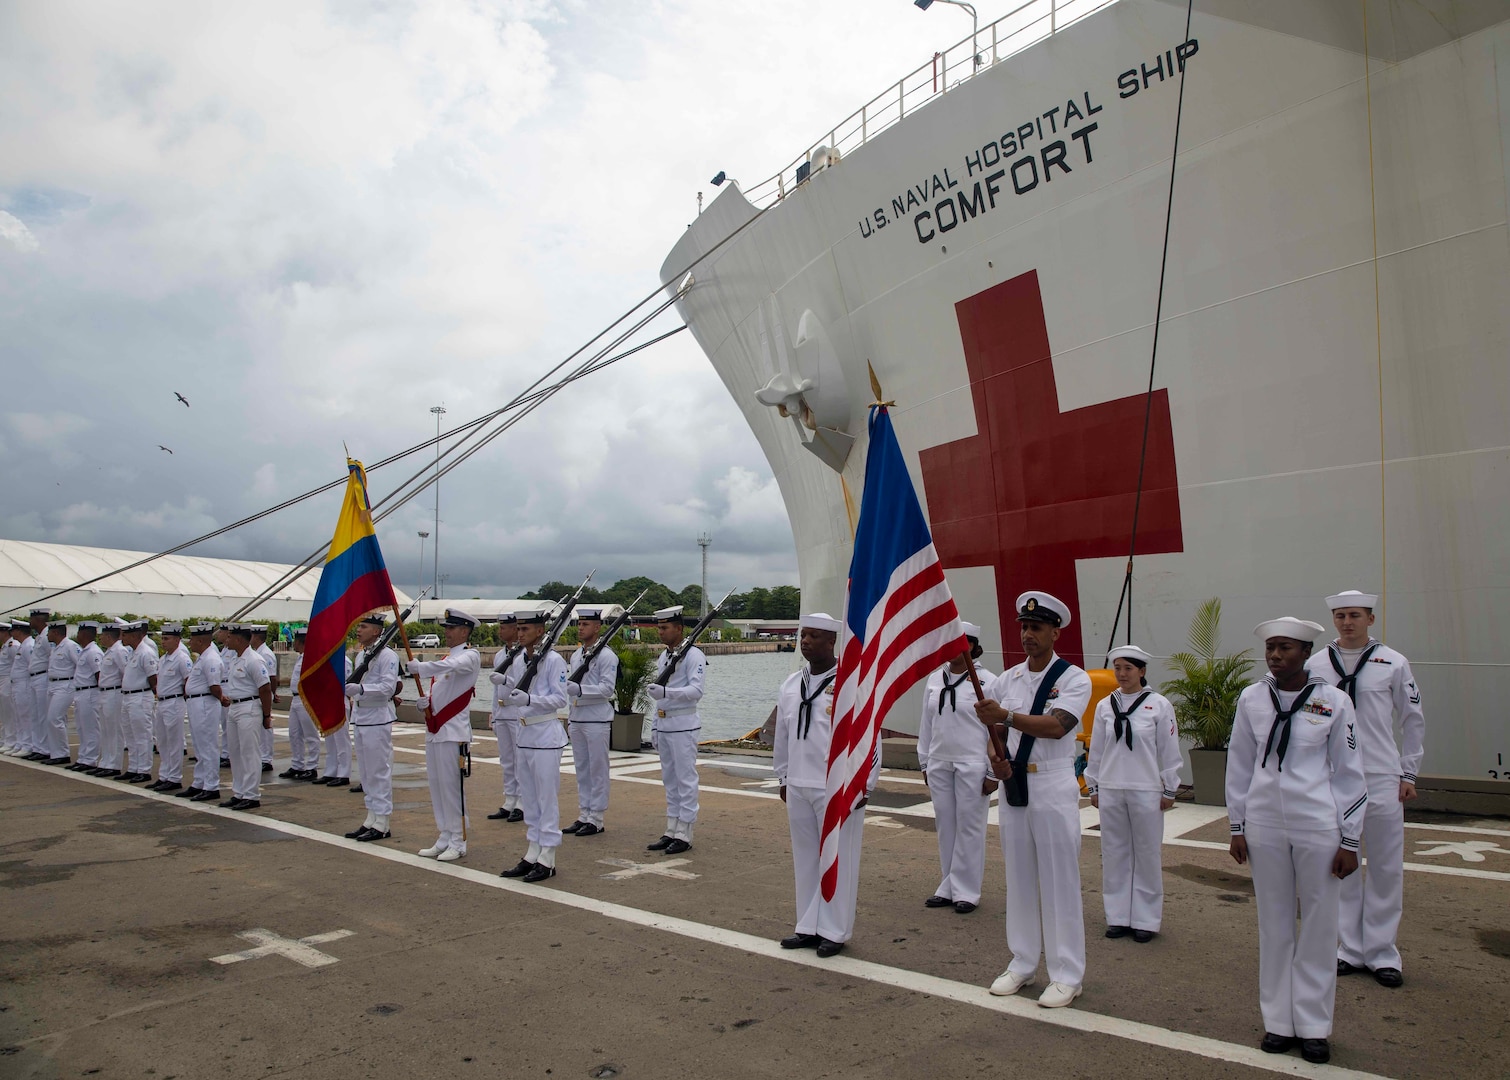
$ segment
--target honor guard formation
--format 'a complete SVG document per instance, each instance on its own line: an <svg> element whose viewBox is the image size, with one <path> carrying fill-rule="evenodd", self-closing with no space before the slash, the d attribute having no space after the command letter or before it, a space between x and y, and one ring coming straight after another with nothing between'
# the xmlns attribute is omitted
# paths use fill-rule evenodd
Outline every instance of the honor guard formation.
<svg viewBox="0 0 1510 1080"><path fill-rule="evenodd" d="M1337 977L1366 971L1383 987L1401 987L1403 962L1395 942L1403 908L1404 819L1424 753L1424 713L1408 659L1369 636L1378 597L1349 590L1327 598L1337 637L1318 651L1323 626L1287 616L1258 625L1268 673L1240 695L1225 774L1231 856L1251 868L1259 923L1259 999L1265 1051L1328 1061ZM981 629L962 623L970 650L927 677L917 750L936 820L941 878L923 906L968 917L981 902L990 796L1000 788L999 834L1005 869L1007 967L989 988L992 995L1015 995L1048 976L1037 1002L1048 1009L1069 1006L1083 993L1086 953L1079 861L1081 833L1075 738L1093 698L1092 678L1054 650L1073 613L1052 595L1030 590L1016 599L1023 662L997 675L979 667ZM145 621L82 622L70 640L67 624L42 607L0 629L0 731L4 753L239 811L259 809L261 775L271 769L271 728L279 671L262 626L193 624L165 624L156 645ZM563 836L592 837L607 832L610 733L619 662L608 641L629 619L628 611L577 607L579 643L568 661L554 648L566 612L500 616L498 653L491 659L492 719L503 777L502 804L487 819L524 825L520 858L501 875L534 884L555 877ZM436 661L400 660L377 612L357 624L358 656L345 676L346 722L320 732L296 693L289 702L290 767L280 778L349 788L354 745L366 817L347 837L364 843L392 839L394 726L404 680L412 679L426 726L425 761L437 836L419 855L453 863L467 855L471 709L483 663L470 641L480 619L449 607L442 620L446 652ZM1146 683L1150 654L1130 643L1108 654L1117 687L1096 705L1084 778L1100 817L1105 937L1146 943L1163 930L1162 815L1174 805L1181 761L1174 707ZM826 613L800 618L801 666L776 691L773 767L790 829L796 919L781 947L838 955L854 934L866 804L880 776L879 749L871 760L862 795L837 832L837 874L825 889L821 867L841 623ZM697 761L706 658L695 642L709 620L690 620L678 605L653 613L662 650L647 691L665 798L665 825L647 849L673 856L692 849L699 808ZM562 828L559 803L562 752L570 744L579 795L574 821ZM305 640L298 632L290 687L298 686ZM69 715L77 732L77 757L70 757ZM183 771L191 745L195 756L187 788Z"/></svg>

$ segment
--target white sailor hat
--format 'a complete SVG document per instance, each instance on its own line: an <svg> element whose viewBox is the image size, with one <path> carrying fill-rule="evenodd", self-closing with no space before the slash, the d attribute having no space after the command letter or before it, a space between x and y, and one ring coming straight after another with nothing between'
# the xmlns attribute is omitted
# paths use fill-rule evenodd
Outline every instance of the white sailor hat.
<svg viewBox="0 0 1510 1080"><path fill-rule="evenodd" d="M384 614L379 611L374 611L364 615L360 622L371 625L385 626L387 621Z"/></svg>
<svg viewBox="0 0 1510 1080"><path fill-rule="evenodd" d="M84 620L79 625L79 631L89 630L98 632L102 624L94 620Z"/></svg>
<svg viewBox="0 0 1510 1080"><path fill-rule="evenodd" d="M656 622L673 621L679 620L683 615L684 605L674 605L655 611L652 617Z"/></svg>
<svg viewBox="0 0 1510 1080"><path fill-rule="evenodd" d="M259 634L265 636L269 634L268 625L253 623L246 626L251 634Z"/></svg>
<svg viewBox="0 0 1510 1080"><path fill-rule="evenodd" d="M122 632L145 632L149 627L149 621L146 619L140 619L124 623L121 627Z"/></svg>
<svg viewBox="0 0 1510 1080"><path fill-rule="evenodd" d="M244 623L226 623L224 628L228 634L249 639L254 628Z"/></svg>
<svg viewBox="0 0 1510 1080"><path fill-rule="evenodd" d="M496 622L500 625L512 625L517 623L517 617L516 613L510 612L504 612L497 615Z"/></svg>
<svg viewBox="0 0 1510 1080"><path fill-rule="evenodd" d="M57 629L66 631L68 623L66 619L49 619L48 626L49 630Z"/></svg>
<svg viewBox="0 0 1510 1080"><path fill-rule="evenodd" d="M52 618L52 609L49 607L30 609L29 616L33 618L38 617Z"/></svg>
<svg viewBox="0 0 1510 1080"><path fill-rule="evenodd" d="M181 624L175 623L165 623L161 628L160 633L164 636L182 636L183 628Z"/></svg>
<svg viewBox="0 0 1510 1080"><path fill-rule="evenodd" d="M799 624L800 629L811 629L829 632L838 633L841 628L841 622L825 612L814 612L801 617Z"/></svg>
<svg viewBox="0 0 1510 1080"><path fill-rule="evenodd" d="M588 619L600 621L603 619L604 611L603 607L596 605L577 606L576 613L579 620Z"/></svg>
<svg viewBox="0 0 1510 1080"><path fill-rule="evenodd" d="M9 622L10 629L30 629L30 625L29 621L17 618L12 618Z"/></svg>
<svg viewBox="0 0 1510 1080"><path fill-rule="evenodd" d="M1340 593L1326 598L1329 609L1335 611L1342 608L1363 608L1371 611L1377 606L1378 596L1373 594L1368 594L1355 590L1346 590Z"/></svg>
<svg viewBox="0 0 1510 1080"><path fill-rule="evenodd" d="M114 620L109 622L105 622L98 624L101 633L110 633L118 636L121 631L121 624L120 620Z"/></svg>
<svg viewBox="0 0 1510 1080"><path fill-rule="evenodd" d="M550 621L550 615L543 611L527 611L515 613L513 620L517 625L543 625Z"/></svg>
<svg viewBox="0 0 1510 1080"><path fill-rule="evenodd" d="M1107 656L1107 663L1120 659L1126 659L1144 668L1153 659L1147 652L1135 645L1129 644L1112 649Z"/></svg>
<svg viewBox="0 0 1510 1080"><path fill-rule="evenodd" d="M981 627L973 623L961 620L961 626L962 630L967 637L978 641L981 636Z"/></svg>
<svg viewBox="0 0 1510 1080"><path fill-rule="evenodd" d="M307 627L298 627L293 632L293 636L294 640L298 640L307 638Z"/></svg>
<svg viewBox="0 0 1510 1080"><path fill-rule="evenodd" d="M473 629L480 625L480 621L475 617L459 609L447 607L445 610L441 625L446 627L463 626Z"/></svg>
<svg viewBox="0 0 1510 1080"><path fill-rule="evenodd" d="M211 623L195 623L190 628L190 632L191 636L199 636L211 634L216 629L215 624Z"/></svg>
<svg viewBox="0 0 1510 1080"><path fill-rule="evenodd" d="M1048 593L1039 591L1027 591L1018 596L1016 602L1018 612L1017 621L1022 622L1028 621L1039 622L1061 628L1069 626L1072 620L1069 608L1061 601Z"/></svg>
<svg viewBox="0 0 1510 1080"><path fill-rule="evenodd" d="M1316 623L1291 617L1284 617L1259 623L1254 629L1255 635L1262 640L1278 637L1284 637L1304 642L1313 643L1328 632L1322 626Z"/></svg>

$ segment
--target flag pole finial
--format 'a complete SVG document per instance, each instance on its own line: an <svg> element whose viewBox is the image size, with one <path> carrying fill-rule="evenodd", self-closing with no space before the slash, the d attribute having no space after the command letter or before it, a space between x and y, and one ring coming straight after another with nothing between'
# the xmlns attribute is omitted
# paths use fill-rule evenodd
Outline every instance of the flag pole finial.
<svg viewBox="0 0 1510 1080"><path fill-rule="evenodd" d="M887 407L896 405L894 400L884 400L884 394L872 364L867 359L867 366L870 384L874 397L871 407Z"/></svg>

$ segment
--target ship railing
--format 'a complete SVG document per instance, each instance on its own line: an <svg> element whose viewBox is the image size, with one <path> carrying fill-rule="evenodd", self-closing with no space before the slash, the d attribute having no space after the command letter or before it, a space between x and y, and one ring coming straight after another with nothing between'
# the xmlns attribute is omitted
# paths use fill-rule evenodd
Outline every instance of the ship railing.
<svg viewBox="0 0 1510 1080"><path fill-rule="evenodd" d="M745 198L758 207L770 206L790 194L815 171L832 164L937 97L951 91L992 66L1049 37L1118 0L1026 0L1011 11L940 52L884 90L834 126L776 174L742 191Z"/></svg>

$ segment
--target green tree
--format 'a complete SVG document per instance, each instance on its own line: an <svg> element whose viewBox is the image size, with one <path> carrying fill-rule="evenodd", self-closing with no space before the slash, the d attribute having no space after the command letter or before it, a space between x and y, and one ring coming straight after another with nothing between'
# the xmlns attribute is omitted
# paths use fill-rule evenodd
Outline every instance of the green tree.
<svg viewBox="0 0 1510 1080"><path fill-rule="evenodd" d="M771 590L771 612L764 617L775 619L796 619L800 617L801 597L799 588L791 585L781 585Z"/></svg>
<svg viewBox="0 0 1510 1080"><path fill-rule="evenodd" d="M700 614L702 603L702 587L697 584L690 584L682 589L675 602L683 605L688 614Z"/></svg>
<svg viewBox="0 0 1510 1080"><path fill-rule="evenodd" d="M1193 617L1188 634L1190 649L1172 654L1169 665L1179 674L1161 685L1160 691L1169 697L1174 707L1180 735L1194 739L1200 749L1225 749L1230 741L1238 698L1250 681L1248 673L1254 662L1248 650L1224 656L1216 655L1220 637L1220 598L1210 598L1202 604Z"/></svg>

